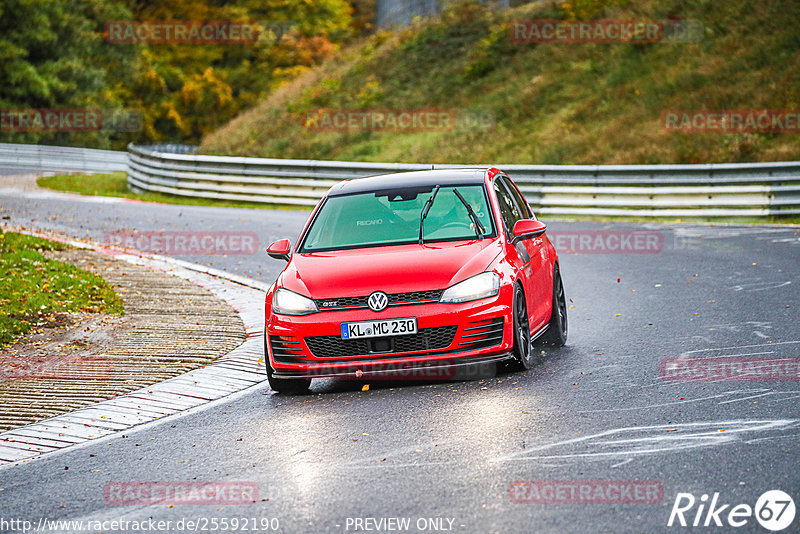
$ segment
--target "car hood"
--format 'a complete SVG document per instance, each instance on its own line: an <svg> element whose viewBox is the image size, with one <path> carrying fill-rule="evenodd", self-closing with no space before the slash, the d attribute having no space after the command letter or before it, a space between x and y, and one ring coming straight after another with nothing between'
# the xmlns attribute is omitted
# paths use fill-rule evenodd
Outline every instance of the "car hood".
<svg viewBox="0 0 800 534"><path fill-rule="evenodd" d="M280 286L315 299L365 296L375 291L382 291L389 294L413 291L444 289L469 277L484 271L501 252L501 241L497 238L469 241L391 246L315 253L303 253L295 254L279 280Z"/></svg>

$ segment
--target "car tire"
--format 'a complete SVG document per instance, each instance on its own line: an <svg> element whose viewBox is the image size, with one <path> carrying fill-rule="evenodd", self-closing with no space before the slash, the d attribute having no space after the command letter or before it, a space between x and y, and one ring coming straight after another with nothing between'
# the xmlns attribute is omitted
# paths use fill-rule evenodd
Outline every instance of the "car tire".
<svg viewBox="0 0 800 534"><path fill-rule="evenodd" d="M267 337L265 332L264 339L264 359L266 370L267 378L270 388L274 391L278 393L288 394L292 395L305 393L309 391L311 380L310 378L292 378L288 379L282 378L277 378L273 376L274 371L269 362L269 356L267 344Z"/></svg>
<svg viewBox="0 0 800 534"><path fill-rule="evenodd" d="M522 287L517 283L515 287L512 308L514 339L514 346L513 350L515 366L524 370L531 369L534 363L530 329L530 324L525 297Z"/></svg>
<svg viewBox="0 0 800 534"><path fill-rule="evenodd" d="M554 266L553 285L552 310L547 330L542 337L542 344L554 347L560 347L566 345L568 330L567 307L564 289L558 265Z"/></svg>

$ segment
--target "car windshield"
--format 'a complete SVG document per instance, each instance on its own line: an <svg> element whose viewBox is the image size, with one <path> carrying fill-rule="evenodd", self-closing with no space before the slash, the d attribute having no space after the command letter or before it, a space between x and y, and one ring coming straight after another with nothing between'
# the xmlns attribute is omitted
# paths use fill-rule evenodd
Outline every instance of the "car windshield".
<svg viewBox="0 0 800 534"><path fill-rule="evenodd" d="M308 231L302 245L301 252L309 252L418 242L421 216L426 203L431 197L434 185L420 187L404 188L331 197L327 198ZM477 239L478 235L467 209L453 190L456 189L473 210L483 227L481 231L486 238L494 235L494 228L485 190L482 185L441 186L425 218L423 238L425 242L434 242Z"/></svg>

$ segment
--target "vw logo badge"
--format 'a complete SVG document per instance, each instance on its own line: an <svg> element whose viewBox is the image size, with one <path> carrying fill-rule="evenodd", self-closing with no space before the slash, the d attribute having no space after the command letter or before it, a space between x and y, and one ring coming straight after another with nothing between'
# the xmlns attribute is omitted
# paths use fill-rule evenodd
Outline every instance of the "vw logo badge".
<svg viewBox="0 0 800 534"><path fill-rule="evenodd" d="M375 312L379 312L383 310L387 307L388 303L388 296L384 293L380 291L376 291L371 294L368 298L368 305L371 310Z"/></svg>

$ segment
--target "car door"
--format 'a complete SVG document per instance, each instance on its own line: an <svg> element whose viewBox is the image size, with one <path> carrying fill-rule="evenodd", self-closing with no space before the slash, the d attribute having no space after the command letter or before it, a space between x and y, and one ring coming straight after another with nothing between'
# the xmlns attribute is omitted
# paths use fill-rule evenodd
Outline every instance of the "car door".
<svg viewBox="0 0 800 534"><path fill-rule="evenodd" d="M547 268L549 264L547 253L542 236L521 239L516 245L519 254L526 259L522 273L528 304L528 310L531 321L531 327L534 332L546 324L549 319L551 302L552 274ZM505 176L500 176L498 179L507 193L507 201L514 205L513 211L519 219L533 218L529 206L515 185Z"/></svg>
<svg viewBox="0 0 800 534"><path fill-rule="evenodd" d="M524 218L525 213L520 208L506 184L503 176L498 176L493 182L494 192L498 201L500 215L506 236L506 256L519 274L519 278L522 283L526 298L526 304L530 319L534 317L533 311L535 304L532 298L534 291L530 284L531 258L528 249L522 241L512 244L512 231L516 222Z"/></svg>

